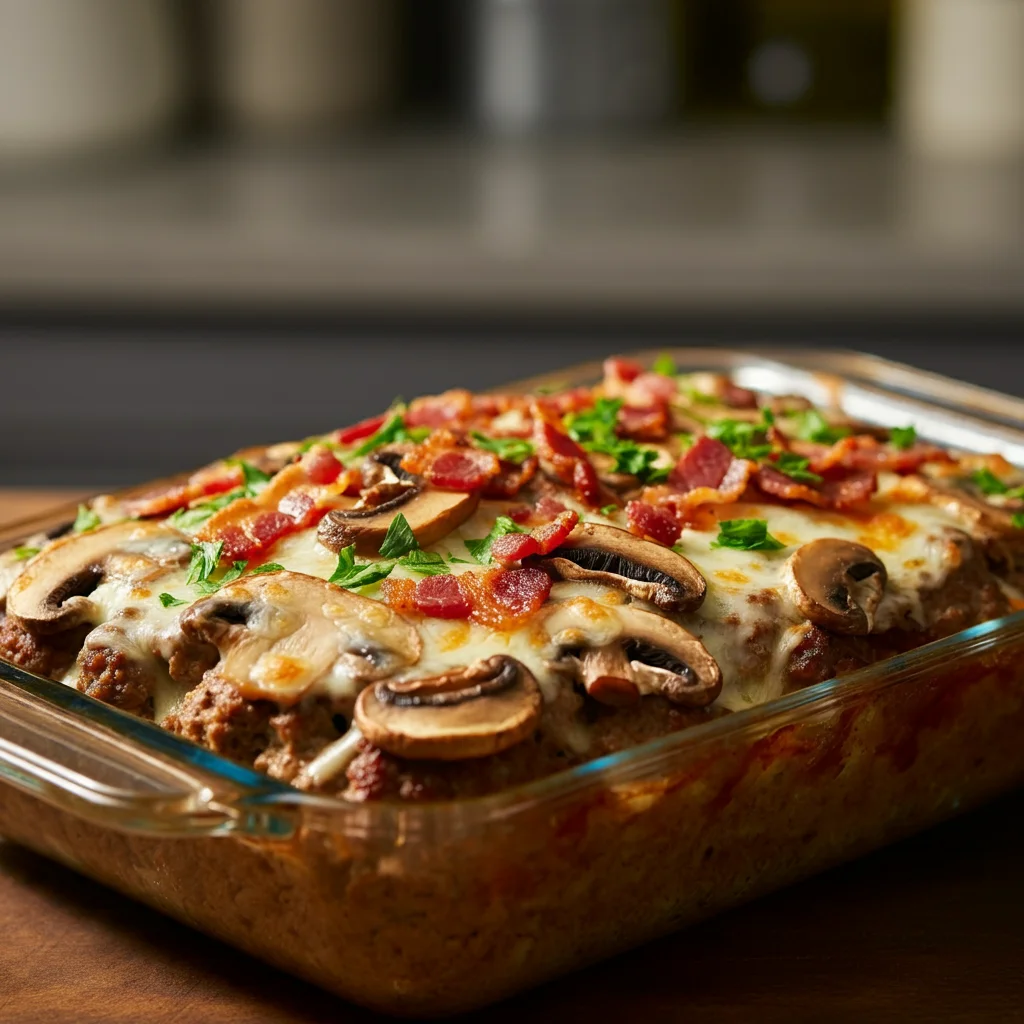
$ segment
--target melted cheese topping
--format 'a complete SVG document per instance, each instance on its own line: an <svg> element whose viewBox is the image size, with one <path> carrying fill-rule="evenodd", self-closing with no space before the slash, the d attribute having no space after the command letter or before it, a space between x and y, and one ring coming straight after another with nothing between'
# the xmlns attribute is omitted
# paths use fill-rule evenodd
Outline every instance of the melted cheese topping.
<svg viewBox="0 0 1024 1024"><path fill-rule="evenodd" d="M796 546L821 537L848 539L871 547L885 565L890 579L875 617L875 631L898 627L926 627L919 594L940 585L956 563L956 549L943 538L944 529L963 527L950 512L936 506L901 501L897 477L883 474L873 512L853 516L802 506L735 504L712 509L697 526L684 529L677 548L705 575L708 595L699 609L677 620L702 641L722 669L724 685L718 704L737 710L780 695L786 658L807 627L787 593L785 566ZM424 646L418 663L398 674L399 679L437 674L499 652L521 661L536 677L546 700L553 701L566 682L555 663L565 647L595 645L619 638L624 630L617 611L627 599L620 591L589 583L560 582L553 585L549 605L530 623L512 631L499 631L471 622L424 618L416 622ZM91 621L97 628L86 643L116 647L151 668L157 681L155 704L157 722L173 709L184 690L167 675L165 663L174 646L183 605L163 606L161 593L190 603L198 598L186 583L187 569L179 567L141 585L128 579L108 579L91 594ZM270 556L287 569L326 580L336 568L337 556L321 545L312 529L279 541ZM485 536L508 503L483 502L472 518L431 549L445 556L453 574L480 571L464 541ZM772 534L787 546L777 551L746 551L714 546L719 518L764 518ZM361 685L352 675L351 662L339 657L307 690L341 700L354 700ZM585 519L623 526L621 512L606 518L567 500ZM259 682L272 692L277 676L267 664ZM421 579L416 573L397 565L392 577ZM64 681L75 684L78 670L73 668ZM377 596L377 586L366 588L367 597Z"/></svg>

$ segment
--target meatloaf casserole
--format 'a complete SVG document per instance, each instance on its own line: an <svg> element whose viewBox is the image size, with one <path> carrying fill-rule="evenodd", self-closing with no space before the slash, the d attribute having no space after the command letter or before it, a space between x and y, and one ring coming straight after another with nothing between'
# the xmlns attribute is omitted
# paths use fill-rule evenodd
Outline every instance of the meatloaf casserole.
<svg viewBox="0 0 1024 1024"><path fill-rule="evenodd" d="M304 441L247 450L152 491L93 500L61 536L31 538L2 556L0 656L302 789L363 802L441 800L492 793L840 675L1020 607L1024 476L1001 457L957 453L920 440L911 426L868 427L799 397L757 394L718 374L679 374L667 356L648 371L626 359L609 359L597 386L542 394L472 394L460 389L394 406L381 416Z"/></svg>

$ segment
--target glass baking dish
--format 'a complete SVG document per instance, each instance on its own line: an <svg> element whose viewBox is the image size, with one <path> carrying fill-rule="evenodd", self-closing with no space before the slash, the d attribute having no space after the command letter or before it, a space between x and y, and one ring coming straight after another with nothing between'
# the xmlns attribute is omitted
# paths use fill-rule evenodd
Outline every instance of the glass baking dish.
<svg viewBox="0 0 1024 1024"><path fill-rule="evenodd" d="M353 804L298 792L67 688L0 661L0 833L349 999L380 1011L430 1017L476 1007L640 943L915 832L1024 782L1024 612L1018 612L857 672L490 797L430 805ZM981 451L996 451L1024 465L1024 402L859 355L678 349L673 353L680 370L728 370L741 385L837 404L862 420L913 425L923 437ZM0 532L0 547L68 520L65 510ZM592 382L600 369L594 363L515 387Z"/></svg>

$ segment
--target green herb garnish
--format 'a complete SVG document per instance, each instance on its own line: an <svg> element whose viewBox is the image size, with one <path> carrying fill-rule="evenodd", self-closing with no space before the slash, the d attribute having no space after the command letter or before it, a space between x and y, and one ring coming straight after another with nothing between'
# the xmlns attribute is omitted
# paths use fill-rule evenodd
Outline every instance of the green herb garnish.
<svg viewBox="0 0 1024 1024"><path fill-rule="evenodd" d="M631 440L619 438L615 432L618 413L623 403L620 399L602 399L597 400L593 408L565 416L564 422L571 437L588 451L606 454L614 458L613 472L635 475L643 483L655 483L667 479L669 468L655 468L654 463L660 455L656 449L644 447Z"/></svg>
<svg viewBox="0 0 1024 1024"><path fill-rule="evenodd" d="M198 542L191 545L191 557L188 576L186 582L189 585L206 582L217 569L223 550L223 542Z"/></svg>
<svg viewBox="0 0 1024 1024"><path fill-rule="evenodd" d="M490 553L492 544L498 537L512 533L524 533L529 532L520 527L510 518L506 516L498 516L493 525L488 535L484 538L476 540L464 540L465 546L473 558L480 564L485 564L491 561Z"/></svg>
<svg viewBox="0 0 1024 1024"><path fill-rule="evenodd" d="M738 519L719 522L719 535L712 544L711 548L729 548L741 550L777 550L786 546L769 534L766 521L761 519Z"/></svg>
<svg viewBox="0 0 1024 1024"><path fill-rule="evenodd" d="M1008 493L1009 487L988 468L982 468L975 471L971 477L973 484L986 495L1003 495Z"/></svg>
<svg viewBox="0 0 1024 1024"><path fill-rule="evenodd" d="M395 412L378 431L371 436L352 452L353 457L364 456L382 445L409 439L404 425L403 412Z"/></svg>
<svg viewBox="0 0 1024 1024"><path fill-rule="evenodd" d="M828 422L819 410L813 408L795 413L793 417L797 438L817 443L832 444L851 434L851 430L847 427L833 426Z"/></svg>
<svg viewBox="0 0 1024 1024"><path fill-rule="evenodd" d="M473 432L471 436L478 447L494 453L502 460L520 464L534 453L534 447L530 442L520 438L491 438L479 432Z"/></svg>
<svg viewBox="0 0 1024 1024"><path fill-rule="evenodd" d="M332 583L347 589L356 589L381 581L391 573L396 563L392 560L361 564L355 564L355 546L353 543L339 552L337 567L328 582Z"/></svg>
<svg viewBox="0 0 1024 1024"><path fill-rule="evenodd" d="M599 511L600 514L607 517L612 515L619 510L619 506L615 504L610 504L600 508Z"/></svg>
<svg viewBox="0 0 1024 1024"><path fill-rule="evenodd" d="M1017 512L1012 515L1011 520L1013 527L1020 529L1024 529L1024 513L1021 512Z"/></svg>
<svg viewBox="0 0 1024 1024"><path fill-rule="evenodd" d="M670 354L666 352L659 355L652 365L653 372L670 377L675 377L677 373L677 369L674 360Z"/></svg>
<svg viewBox="0 0 1024 1024"><path fill-rule="evenodd" d="M175 597L169 593L164 592L159 595L159 599L163 607L173 607L186 604L187 602L181 599Z"/></svg>
<svg viewBox="0 0 1024 1024"><path fill-rule="evenodd" d="M889 440L892 445L898 449L903 450L909 449L917 440L917 435L915 427L911 425L904 427L894 427L890 429L889 436Z"/></svg>
<svg viewBox="0 0 1024 1024"><path fill-rule="evenodd" d="M804 483L815 484L821 483L823 478L819 475L809 470L809 459L790 452L780 452L776 461L769 464L795 481Z"/></svg>
<svg viewBox="0 0 1024 1024"><path fill-rule="evenodd" d="M450 570L443 557L438 553L414 550L398 560L398 565L421 575L429 576L449 574Z"/></svg>
<svg viewBox="0 0 1024 1024"><path fill-rule="evenodd" d="M227 465L240 467L243 475L243 482L242 489L245 496L255 496L262 491L271 478L268 474L242 459L231 458L226 460Z"/></svg>
<svg viewBox="0 0 1024 1024"><path fill-rule="evenodd" d="M27 560L38 554L41 548L29 546L16 546L13 550L14 555L17 560Z"/></svg>
<svg viewBox="0 0 1024 1024"><path fill-rule="evenodd" d="M719 440L727 446L737 458L756 460L768 456L772 451L772 446L766 439L766 422L752 423L730 419L721 419L707 425L706 432L709 437Z"/></svg>
<svg viewBox="0 0 1024 1024"><path fill-rule="evenodd" d="M237 499L248 496L245 487L231 491L195 506L178 510L169 517L168 522L181 529L192 529L201 525L209 519L216 512L230 504Z"/></svg>
<svg viewBox="0 0 1024 1024"><path fill-rule="evenodd" d="M79 533L91 531L101 525L101 518L96 512L84 504L79 504L75 521L72 528L74 532Z"/></svg>
<svg viewBox="0 0 1024 1024"><path fill-rule="evenodd" d="M390 523L385 537L379 548L379 554L384 558L398 558L412 551L417 550L420 546L404 514L398 513Z"/></svg>

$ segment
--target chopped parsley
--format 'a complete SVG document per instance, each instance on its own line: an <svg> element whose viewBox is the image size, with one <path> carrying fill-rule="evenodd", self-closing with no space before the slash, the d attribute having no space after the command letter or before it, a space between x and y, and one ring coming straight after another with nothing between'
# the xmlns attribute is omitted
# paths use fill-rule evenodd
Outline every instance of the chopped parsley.
<svg viewBox="0 0 1024 1024"><path fill-rule="evenodd" d="M971 477L973 484L985 495L1006 495L1010 488L988 468L982 468L975 471Z"/></svg>
<svg viewBox="0 0 1024 1024"><path fill-rule="evenodd" d="M815 484L821 483L823 478L819 475L809 470L809 459L790 452L780 452L775 462L769 464L795 481L804 483Z"/></svg>
<svg viewBox="0 0 1024 1024"><path fill-rule="evenodd" d="M795 427L796 435L798 439L825 444L832 444L851 434L850 428L830 425L819 410L813 408L800 411L792 415Z"/></svg>
<svg viewBox="0 0 1024 1024"><path fill-rule="evenodd" d="M692 402L699 404L714 405L719 404L719 399L714 395L699 390L691 387L684 390L687 398Z"/></svg>
<svg viewBox="0 0 1024 1024"><path fill-rule="evenodd" d="M677 372L675 361L669 353L665 352L660 354L654 362L652 366L653 372L670 377L676 376Z"/></svg>
<svg viewBox="0 0 1024 1024"><path fill-rule="evenodd" d="M244 460L231 458L226 461L228 465L240 467L243 475L243 481L242 490L247 497L257 496L270 480L271 476Z"/></svg>
<svg viewBox="0 0 1024 1024"><path fill-rule="evenodd" d="M399 512L390 523L385 537L379 549L379 553L382 558L398 558L412 551L417 550L420 546L404 514Z"/></svg>
<svg viewBox="0 0 1024 1024"><path fill-rule="evenodd" d="M249 575L257 575L280 571L284 571L284 566L275 562L268 562L270 563L265 563L252 569Z"/></svg>
<svg viewBox="0 0 1024 1024"><path fill-rule="evenodd" d="M355 564L355 544L343 549L339 554L337 567L328 581L346 589L356 589L374 584L386 578L392 571L396 563L393 559L370 563Z"/></svg>
<svg viewBox="0 0 1024 1024"><path fill-rule="evenodd" d="M1013 527L1020 529L1024 529L1024 513L1019 512L1012 514L1011 520Z"/></svg>
<svg viewBox="0 0 1024 1024"><path fill-rule="evenodd" d="M191 545L191 558L186 583L197 588L204 593L213 593L221 584L212 582L211 577L217 570L223 551L223 542L198 542Z"/></svg>
<svg viewBox="0 0 1024 1024"><path fill-rule="evenodd" d="M413 550L403 557L398 559L398 565L421 575L429 576L449 574L450 570L442 556L438 553Z"/></svg>
<svg viewBox="0 0 1024 1024"><path fill-rule="evenodd" d="M604 516L608 517L614 514L619 510L619 506L615 504L610 504L600 508L599 513Z"/></svg>
<svg viewBox="0 0 1024 1024"><path fill-rule="evenodd" d="M903 450L909 449L917 440L917 435L915 427L911 425L904 427L894 427L890 429L889 436L889 440L892 445L898 449Z"/></svg>
<svg viewBox="0 0 1024 1024"><path fill-rule="evenodd" d="M767 441L766 430L770 423L765 419L760 422L753 423L726 418L707 424L706 432L708 436L725 444L737 458L756 460L764 458L772 453L772 445Z"/></svg>
<svg viewBox="0 0 1024 1024"><path fill-rule="evenodd" d="M181 599L175 597L169 593L164 592L158 595L160 602L164 608L185 605L187 602Z"/></svg>
<svg viewBox="0 0 1024 1024"><path fill-rule="evenodd" d="M631 440L619 438L615 432L618 413L623 404L622 400L599 398L591 409L565 416L564 422L571 437L587 451L611 455L615 460L612 471L636 476L643 484L659 483L668 477L669 467L654 467L660 453L656 449L642 446Z"/></svg>
<svg viewBox="0 0 1024 1024"><path fill-rule="evenodd" d="M13 550L14 555L17 560L26 560L32 558L42 550L38 547L28 546L16 546Z"/></svg>
<svg viewBox="0 0 1024 1024"><path fill-rule="evenodd" d="M79 533L91 531L101 525L101 518L96 512L84 504L79 504L76 517L72 528L74 532Z"/></svg>
<svg viewBox="0 0 1024 1024"><path fill-rule="evenodd" d="M719 525L719 535L712 544L711 548L729 548L741 550L777 550L786 546L768 532L766 521L761 519L738 519L721 521Z"/></svg>
<svg viewBox="0 0 1024 1024"><path fill-rule="evenodd" d="M480 564L485 564L491 561L491 546L498 537L513 533L524 533L529 532L522 528L507 516L498 516L495 521L488 535L484 538L476 540L465 540L465 546L473 558Z"/></svg>
<svg viewBox="0 0 1024 1024"><path fill-rule="evenodd" d="M400 410L391 415L380 429L372 435L351 453L355 457L365 456L377 448L390 443L412 440L420 440L431 432L428 428L415 428L410 431L404 425L403 411Z"/></svg>
<svg viewBox="0 0 1024 1024"><path fill-rule="evenodd" d="M477 447L495 453L500 460L521 464L534 453L534 447L530 442L520 438L491 438L479 432L472 432L472 437Z"/></svg>
<svg viewBox="0 0 1024 1024"><path fill-rule="evenodd" d="M238 488L203 503L187 508L179 509L170 516L168 521L171 525L183 529L193 529L203 524L216 512L230 504L237 499L247 496L245 488Z"/></svg>

